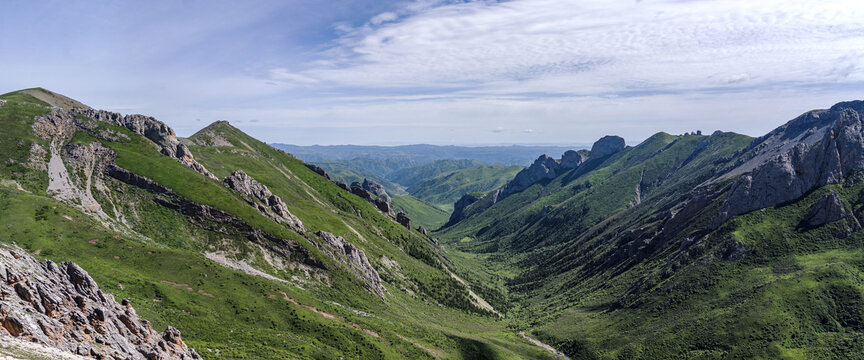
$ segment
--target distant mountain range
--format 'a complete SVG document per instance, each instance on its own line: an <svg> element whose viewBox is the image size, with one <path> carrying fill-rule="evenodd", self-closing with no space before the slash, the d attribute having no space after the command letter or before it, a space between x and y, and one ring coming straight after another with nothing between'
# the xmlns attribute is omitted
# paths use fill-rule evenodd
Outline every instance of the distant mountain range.
<svg viewBox="0 0 864 360"><path fill-rule="evenodd" d="M518 165L527 166L540 154L561 154L567 150L588 148L591 144L575 144L571 146L525 146L521 145L501 146L446 146L419 144L415 145L389 146L370 146L348 145L318 146L302 146L277 143L273 143L272 146L290 153L302 160L309 162L318 162L328 160L347 160L360 159L400 161L413 165L419 165L436 160L457 159L468 159L475 160L488 164Z"/></svg>

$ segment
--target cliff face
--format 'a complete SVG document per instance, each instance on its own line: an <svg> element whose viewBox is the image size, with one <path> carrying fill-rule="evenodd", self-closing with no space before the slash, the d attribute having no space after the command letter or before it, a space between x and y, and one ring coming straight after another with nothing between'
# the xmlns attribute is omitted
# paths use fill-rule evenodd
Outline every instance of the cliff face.
<svg viewBox="0 0 864 360"><path fill-rule="evenodd" d="M816 187L838 183L853 172L864 169L864 125L862 121L863 101L838 103L829 110L808 113L771 133L768 142L758 138L750 148L750 153L741 154L752 158L730 173L735 174L752 167L752 171L744 173L734 181L718 216L718 222L724 221L730 217L796 199ZM754 166L754 161L764 157L759 153L762 148L776 148L784 150Z"/></svg>
<svg viewBox="0 0 864 360"><path fill-rule="evenodd" d="M127 299L118 304L111 295L103 293L88 273L70 261L59 264L48 261L39 261L17 248L2 246L0 250L0 333L28 341L53 347L83 356L101 359L200 359L197 353L182 342L179 331L170 327L162 333L155 332L148 321L139 318Z"/></svg>
<svg viewBox="0 0 864 360"><path fill-rule="evenodd" d="M36 119L34 126L37 133L45 138L53 138L52 141L59 144L69 140L77 130L86 130L96 132L96 125L91 121L83 120L78 116L83 116L92 120L126 128L149 139L159 147L162 154L176 159L182 164L200 173L213 179L218 179L201 164L196 161L188 147L180 142L171 128L154 118L142 115L126 115L102 110L84 109L77 109L67 110L59 108L53 108L49 114ZM109 139L116 136L125 137L124 135L112 134L106 130L100 130L97 135L103 138Z"/></svg>

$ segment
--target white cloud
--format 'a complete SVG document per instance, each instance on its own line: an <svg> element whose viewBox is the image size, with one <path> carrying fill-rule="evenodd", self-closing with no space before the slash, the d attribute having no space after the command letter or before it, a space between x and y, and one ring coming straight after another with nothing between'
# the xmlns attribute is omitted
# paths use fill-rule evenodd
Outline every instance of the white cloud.
<svg viewBox="0 0 864 360"><path fill-rule="evenodd" d="M688 91L709 87L764 86L787 82L804 83L825 81L825 74L830 72L843 81L862 81L864 74L853 71L864 50L864 22L864 3L857 1L814 2L801 0L779 1L720 0L635 2L631 1L516 0L505 2L474 2L443 4L426 1L411 4L420 9L398 19L395 12L381 14L370 20L371 27L356 29L337 41L326 54L330 57L325 66L310 66L301 74L338 86L366 88L466 88L487 93L560 92L570 94L620 93L630 91ZM847 63L837 64L842 57Z"/></svg>
<svg viewBox="0 0 864 360"><path fill-rule="evenodd" d="M390 12L386 12L375 16L368 21L373 25L379 25L386 22L391 22L397 19L398 19L398 15L396 13Z"/></svg>

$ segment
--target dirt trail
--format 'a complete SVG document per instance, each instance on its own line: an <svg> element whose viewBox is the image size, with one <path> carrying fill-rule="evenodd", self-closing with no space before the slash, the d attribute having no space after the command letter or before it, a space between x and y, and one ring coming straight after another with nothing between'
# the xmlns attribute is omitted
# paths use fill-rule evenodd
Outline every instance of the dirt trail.
<svg viewBox="0 0 864 360"><path fill-rule="evenodd" d="M452 277L466 287L469 293L469 294L478 306L483 309L491 312L502 318L504 316L482 298L471 290L470 286L462 279L455 275L454 273L450 272L451 277Z"/></svg>
<svg viewBox="0 0 864 360"><path fill-rule="evenodd" d="M520 336L521 336L534 344L551 352L557 357L555 358L566 360L570 360L570 358L558 350L553 347L538 340L527 335L524 331L519 331Z"/></svg>

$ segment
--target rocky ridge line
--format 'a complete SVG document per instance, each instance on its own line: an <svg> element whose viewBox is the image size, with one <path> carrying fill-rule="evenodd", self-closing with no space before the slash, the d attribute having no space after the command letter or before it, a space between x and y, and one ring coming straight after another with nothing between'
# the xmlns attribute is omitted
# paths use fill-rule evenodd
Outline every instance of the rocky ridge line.
<svg viewBox="0 0 864 360"><path fill-rule="evenodd" d="M606 136L593 143L591 151L587 155L582 151L569 150L562 155L561 159L557 160L544 154L537 158L532 165L518 173L513 179L492 194L492 204L496 203L513 194L520 192L541 181L554 179L565 172L573 169L577 169L590 162L597 162L624 149L626 146L623 138L616 136Z"/></svg>
<svg viewBox="0 0 864 360"><path fill-rule="evenodd" d="M751 211L776 205L799 198L812 189L827 185L840 183L849 175L864 168L864 123L862 119L864 112L864 101L838 103L828 110L808 113L779 129L786 132L783 137L791 137L796 134L788 134L793 131L812 138L814 133L822 133L821 137L812 143L803 141L784 146L788 149L737 177L730 187L726 198L714 223L719 224L732 217ZM748 148L752 152L758 151L766 142L758 142Z"/></svg>

